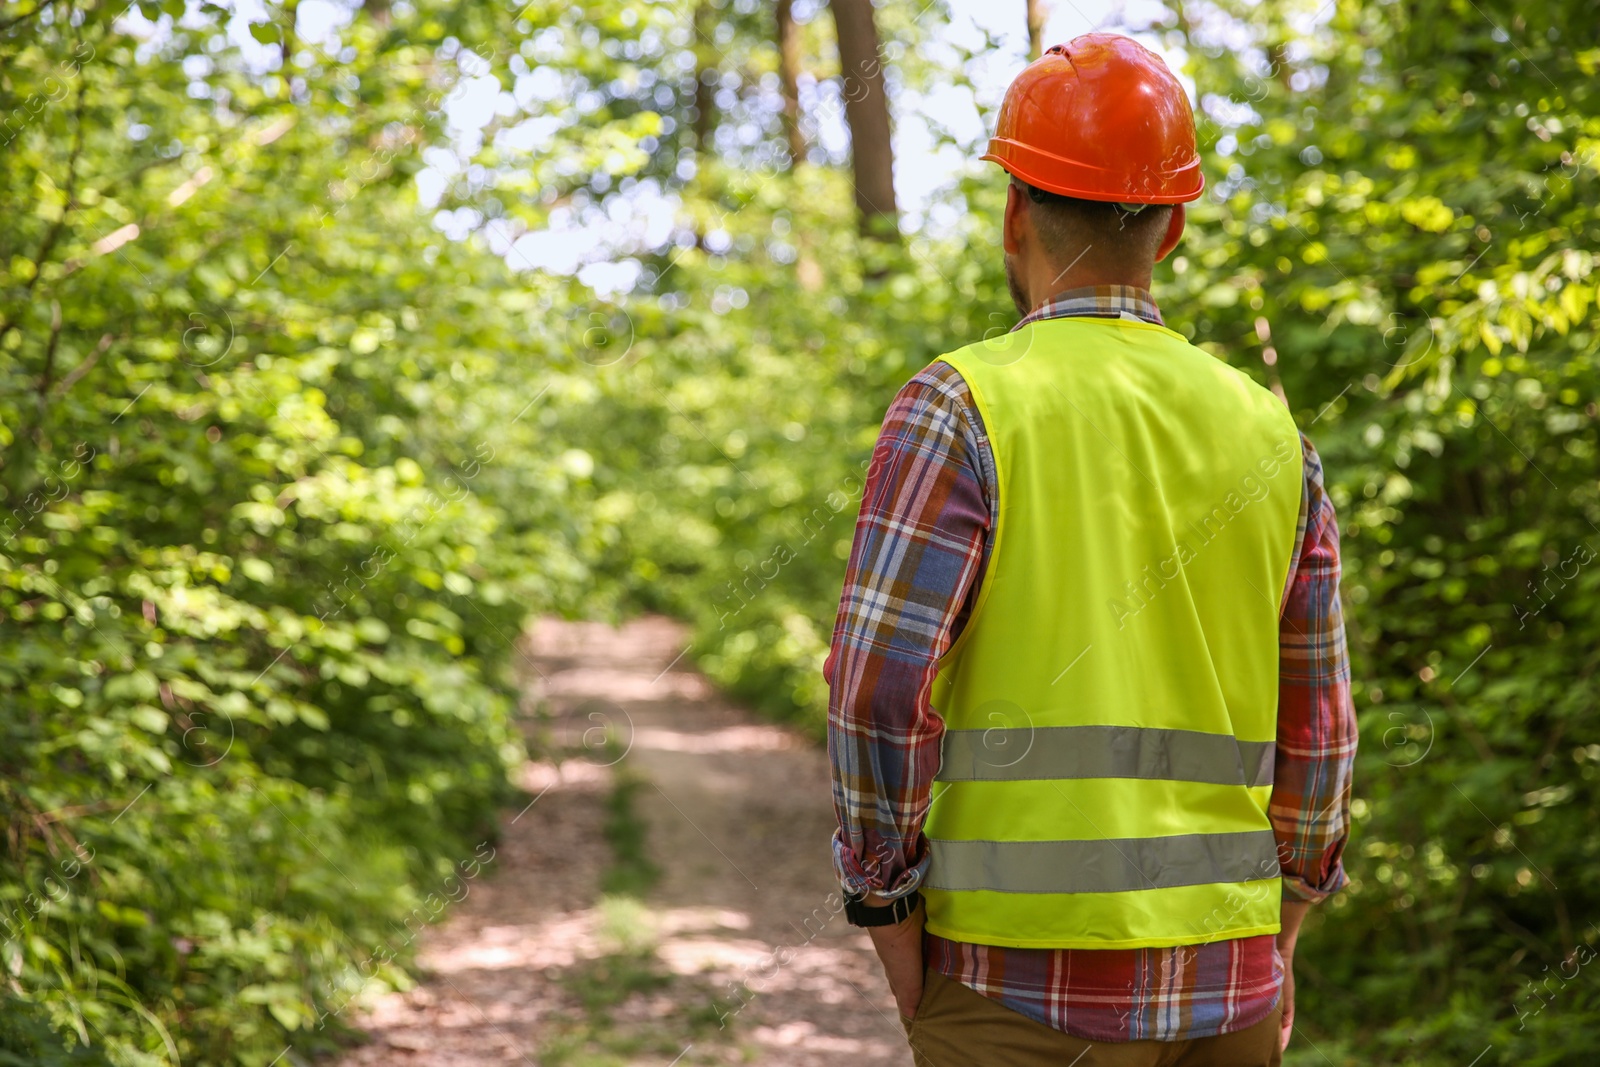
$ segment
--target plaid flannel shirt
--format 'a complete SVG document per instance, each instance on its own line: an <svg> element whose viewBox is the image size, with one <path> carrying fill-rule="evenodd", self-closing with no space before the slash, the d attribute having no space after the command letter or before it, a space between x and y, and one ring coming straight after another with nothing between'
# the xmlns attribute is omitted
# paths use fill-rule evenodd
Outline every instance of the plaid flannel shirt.
<svg viewBox="0 0 1600 1067"><path fill-rule="evenodd" d="M896 397L885 418L865 488L825 675L830 685L829 744L836 814L835 867L846 891L900 897L917 889L930 861L922 827L940 757L943 721L928 699L938 660L959 635L976 601L1001 503L993 458L979 412L961 375L938 361L914 377ZM926 934L927 965L1039 1022L1092 1041L1185 1040L1244 1029L1266 1017L1278 999L1283 975L1272 934L1172 948L1090 950L1008 948L951 941ZM1295 553L1281 609L1279 714L1274 786L1268 813L1278 842L1286 898L1318 902L1346 884L1342 863L1356 734L1340 600L1338 527L1316 452L1304 436L1304 480ZM1062 293L1018 324L1065 316L1134 317L1160 325L1158 308L1143 289L1110 285Z"/></svg>

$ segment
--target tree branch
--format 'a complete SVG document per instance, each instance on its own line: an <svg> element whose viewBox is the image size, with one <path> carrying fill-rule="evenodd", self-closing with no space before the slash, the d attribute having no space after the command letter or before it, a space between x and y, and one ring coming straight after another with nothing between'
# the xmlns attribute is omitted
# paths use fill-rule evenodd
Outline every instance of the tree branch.
<svg viewBox="0 0 1600 1067"><path fill-rule="evenodd" d="M0 21L0 33L3 33L36 17L42 11L55 5L48 2L39 5L31 11L4 21Z"/></svg>
<svg viewBox="0 0 1600 1067"><path fill-rule="evenodd" d="M55 351L61 327L59 305L52 300L53 315L51 337L46 349L45 362L36 409L30 426L16 437L14 453L8 456L0 480L9 497L26 487L43 426ZM74 206L78 178L77 167L83 150L85 133L83 117L86 104L87 79L80 79L78 96L74 109L75 132L73 146L69 153L65 188L66 198L59 217L48 232L36 257L34 274L23 287L24 294L31 294L42 274L43 264L64 230ZM18 326L12 322L0 328L0 343Z"/></svg>
<svg viewBox="0 0 1600 1067"><path fill-rule="evenodd" d="M52 315L49 338L46 346L43 369L38 390L38 404L42 413L47 401L53 382L55 357L58 346L63 323L61 308L58 301L52 299L51 304Z"/></svg>
<svg viewBox="0 0 1600 1067"><path fill-rule="evenodd" d="M61 382L57 388L58 395L63 395L68 391L91 370L105 352L109 349L116 339L112 333L106 333L101 338L96 349L79 363Z"/></svg>
<svg viewBox="0 0 1600 1067"><path fill-rule="evenodd" d="M65 200L60 215L47 232L40 248L34 257L35 271L24 287L24 293L31 293L42 275L42 268L65 228L74 205L78 178L77 165L84 147L84 125L83 118L87 89L86 80L80 79L78 95L74 110L74 141L68 157L66 181L64 186Z"/></svg>

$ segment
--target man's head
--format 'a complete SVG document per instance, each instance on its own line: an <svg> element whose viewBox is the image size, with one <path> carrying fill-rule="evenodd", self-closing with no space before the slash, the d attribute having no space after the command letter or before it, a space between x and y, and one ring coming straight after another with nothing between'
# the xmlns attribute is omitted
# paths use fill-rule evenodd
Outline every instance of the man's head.
<svg viewBox="0 0 1600 1067"><path fill-rule="evenodd" d="M1192 112L1184 90L1161 59L1130 38L1109 34L1088 34L1052 48L1014 80L1002 104L997 131L984 158L998 163L1011 175L1004 229L1007 273L1013 296L1025 313L1063 289L1094 284L1149 285L1153 264L1168 254L1180 239L1185 217L1182 205L1197 198L1203 189Z"/></svg>
<svg viewBox="0 0 1600 1067"><path fill-rule="evenodd" d="M1184 225L1184 206L1129 204L1080 199L1047 192L1012 177L1003 226L1006 277L1013 301L1024 315L1057 292L1086 285L1125 285L1149 288L1154 264L1175 245Z"/></svg>

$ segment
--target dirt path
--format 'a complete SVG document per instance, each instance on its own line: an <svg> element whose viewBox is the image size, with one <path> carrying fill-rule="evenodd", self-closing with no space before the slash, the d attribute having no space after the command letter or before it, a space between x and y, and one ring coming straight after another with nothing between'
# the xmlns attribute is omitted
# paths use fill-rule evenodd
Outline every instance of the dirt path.
<svg viewBox="0 0 1600 1067"><path fill-rule="evenodd" d="M828 851L832 822L825 755L814 745L729 703L678 659L686 640L681 626L649 617L621 627L542 621L528 643L534 676L528 728L538 749L572 754L560 762L525 765L523 783L533 803L508 815L494 865L443 923L421 937L420 961L429 978L410 993L390 995L354 1021L372 1033L373 1042L342 1057L338 1067L459 1067L484 1063L587 1067L750 1063L786 1067L907 1065L909 1060L890 997L865 936L829 910L834 887ZM642 832L642 859L660 872L638 898L603 894L604 883L628 878L618 867L630 830Z"/></svg>

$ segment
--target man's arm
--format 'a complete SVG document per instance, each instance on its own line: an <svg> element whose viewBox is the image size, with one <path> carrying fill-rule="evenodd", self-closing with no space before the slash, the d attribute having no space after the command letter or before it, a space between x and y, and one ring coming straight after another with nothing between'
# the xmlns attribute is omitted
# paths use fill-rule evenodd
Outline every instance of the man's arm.
<svg viewBox="0 0 1600 1067"><path fill-rule="evenodd" d="M1349 804L1357 731L1349 689L1349 662L1339 594L1340 567L1338 522L1324 485L1321 462L1309 440L1302 435L1305 463L1300 550L1285 597L1280 626L1280 690L1274 786L1270 807L1283 877L1282 927L1276 943L1284 962L1283 1041L1286 1047L1293 1023L1293 955L1301 921L1311 906L1347 884L1341 856L1349 833Z"/></svg>
<svg viewBox="0 0 1600 1067"><path fill-rule="evenodd" d="M920 885L929 860L921 830L939 760L944 724L927 700L938 660L958 634L984 559L991 517L992 458L965 381L949 365L936 364L916 376L896 398L885 417L867 479L825 674L830 685L829 746L838 829L834 842L835 865L843 888L875 905L910 894ZM922 994L921 909L899 926L871 930L903 1016L913 1014Z"/></svg>

